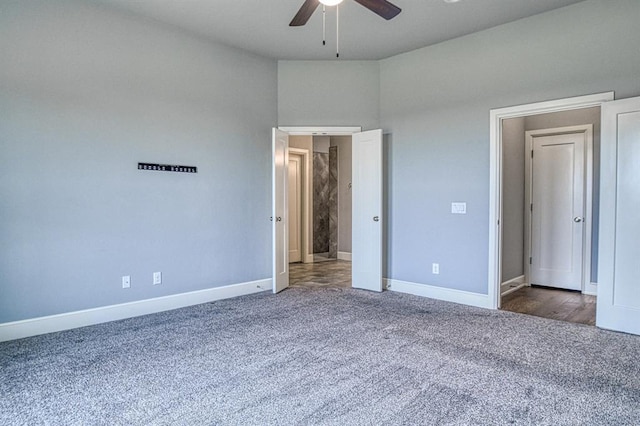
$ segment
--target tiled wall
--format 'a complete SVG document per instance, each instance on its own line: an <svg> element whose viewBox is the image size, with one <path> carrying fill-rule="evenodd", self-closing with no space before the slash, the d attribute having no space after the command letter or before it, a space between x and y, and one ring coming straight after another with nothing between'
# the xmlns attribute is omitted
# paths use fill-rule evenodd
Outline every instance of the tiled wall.
<svg viewBox="0 0 640 426"><path fill-rule="evenodd" d="M313 199L313 210L314 214L313 223L313 245L314 253L324 253L328 252L330 258L336 258L338 246L338 174L337 147L330 147L329 154L325 153L314 152L313 161L313 184L314 188Z"/></svg>
<svg viewBox="0 0 640 426"><path fill-rule="evenodd" d="M328 207L329 197L329 154L314 152L313 157L313 211L314 215L313 220L313 249L314 253L324 253L329 251L329 211Z"/></svg>
<svg viewBox="0 0 640 426"><path fill-rule="evenodd" d="M338 146L332 146L329 150L329 180L328 184L329 188L328 203L329 227L329 258L337 258L338 246Z"/></svg>

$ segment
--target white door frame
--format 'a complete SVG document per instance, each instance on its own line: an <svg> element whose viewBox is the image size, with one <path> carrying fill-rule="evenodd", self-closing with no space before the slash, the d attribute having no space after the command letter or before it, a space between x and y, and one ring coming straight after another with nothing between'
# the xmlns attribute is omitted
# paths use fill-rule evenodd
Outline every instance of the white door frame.
<svg viewBox="0 0 640 426"><path fill-rule="evenodd" d="M311 156L308 150L304 149L288 147L289 153L302 157L302 179L301 186L302 190L301 211L301 244L302 248L301 257L303 263L308 263L310 258L312 259L312 254L309 253L309 218L311 210L310 201L310 194L312 190L311 186L310 169Z"/></svg>
<svg viewBox="0 0 640 426"><path fill-rule="evenodd" d="M362 131L362 127L352 126L326 126L322 127L308 126L283 126L278 128L283 131L295 136L301 135L304 136L348 136Z"/></svg>
<svg viewBox="0 0 640 426"><path fill-rule="evenodd" d="M534 137L553 136L568 134L584 134L584 162L585 177L584 196L584 228L582 254L582 278L581 289L582 293L596 295L596 288L590 281L591 269L592 227L593 173L593 124L571 126L527 131L525 135L525 206L530 206L532 201L532 159L530 153L533 149L532 145ZM524 258L528 260L531 256L532 244L532 214L531 209L525 209L525 219L524 223L525 229L525 253ZM524 265L525 277L525 282L530 285L530 263L526 260Z"/></svg>
<svg viewBox="0 0 640 426"><path fill-rule="evenodd" d="M300 136L350 136L355 133L361 132L362 128L358 126L281 126L277 128L291 135ZM307 182L306 201L308 209L312 208L310 205L311 194L312 188L310 188L311 180L307 173L304 175L308 178ZM298 150L306 152L308 156L305 165L310 172L311 153L306 150ZM302 234L306 233L307 238L311 238L308 232L308 226L306 226ZM304 249L306 254L308 250L308 239ZM285 222L284 226L288 227L288 220L285 216ZM294 148L289 148L289 152L296 152ZM303 216L305 216L305 220L308 220L308 214ZM273 284L275 287L275 279Z"/></svg>
<svg viewBox="0 0 640 426"><path fill-rule="evenodd" d="M599 106L614 99L614 92L605 92L597 94L554 100L490 110L490 191L488 278L488 292L491 309L498 309L500 305L500 296L502 249L501 239L502 235L502 162L503 158L502 147L502 121L506 119L546 113L565 111Z"/></svg>

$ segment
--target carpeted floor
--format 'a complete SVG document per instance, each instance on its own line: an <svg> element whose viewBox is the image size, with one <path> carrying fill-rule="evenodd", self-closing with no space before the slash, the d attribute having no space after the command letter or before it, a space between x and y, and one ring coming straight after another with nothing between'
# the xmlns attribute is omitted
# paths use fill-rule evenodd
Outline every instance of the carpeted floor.
<svg viewBox="0 0 640 426"><path fill-rule="evenodd" d="M490 311L389 292L378 294L350 289L328 288L291 288L278 295L264 293L132 319L0 344L0 425L157 425L281 425L298 424L348 425L401 424L442 425L640 425L640 337L604 331L598 328L498 311Z"/></svg>

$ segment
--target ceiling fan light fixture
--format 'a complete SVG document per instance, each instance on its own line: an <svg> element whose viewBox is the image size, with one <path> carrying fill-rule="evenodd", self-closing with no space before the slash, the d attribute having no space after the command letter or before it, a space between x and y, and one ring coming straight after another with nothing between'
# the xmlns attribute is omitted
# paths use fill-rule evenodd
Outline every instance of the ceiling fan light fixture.
<svg viewBox="0 0 640 426"><path fill-rule="evenodd" d="M335 6L341 3L342 3L343 0L319 0L321 4L322 4L326 6Z"/></svg>

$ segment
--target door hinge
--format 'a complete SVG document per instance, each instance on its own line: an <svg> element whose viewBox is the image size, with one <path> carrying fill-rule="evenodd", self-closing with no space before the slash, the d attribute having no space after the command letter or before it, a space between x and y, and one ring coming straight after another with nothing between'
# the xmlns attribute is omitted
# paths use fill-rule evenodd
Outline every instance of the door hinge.
<svg viewBox="0 0 640 426"><path fill-rule="evenodd" d="M532 257L530 257L529 260L529 264L532 264Z"/></svg>
<svg viewBox="0 0 640 426"><path fill-rule="evenodd" d="M531 150L531 158L535 157L534 156L534 152L535 151Z"/></svg>
<svg viewBox="0 0 640 426"><path fill-rule="evenodd" d="M530 206L530 210L532 213L533 209L533 205L531 202Z"/></svg>

